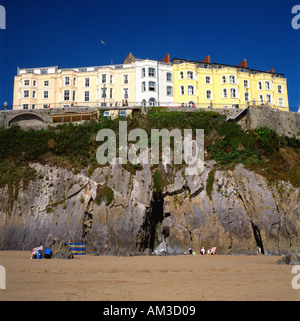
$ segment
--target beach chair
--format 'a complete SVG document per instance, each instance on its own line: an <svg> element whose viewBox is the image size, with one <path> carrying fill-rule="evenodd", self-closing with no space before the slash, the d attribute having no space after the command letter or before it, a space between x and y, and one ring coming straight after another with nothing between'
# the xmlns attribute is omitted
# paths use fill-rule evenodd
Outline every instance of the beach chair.
<svg viewBox="0 0 300 321"><path fill-rule="evenodd" d="M36 255L36 259L42 259L42 251L40 250L38 250Z"/></svg>
<svg viewBox="0 0 300 321"><path fill-rule="evenodd" d="M52 254L52 250L50 249L45 248L47 249L45 249L44 258L49 259L51 258Z"/></svg>

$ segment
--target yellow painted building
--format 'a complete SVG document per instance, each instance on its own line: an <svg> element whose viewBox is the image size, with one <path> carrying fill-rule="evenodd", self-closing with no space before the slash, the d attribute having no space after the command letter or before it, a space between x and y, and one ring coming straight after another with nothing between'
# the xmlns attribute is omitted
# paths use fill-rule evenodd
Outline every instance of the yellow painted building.
<svg viewBox="0 0 300 321"><path fill-rule="evenodd" d="M14 94L13 109L29 109L55 107L86 106L123 106L126 102L129 106L135 104L135 71L134 62L129 64L113 65L97 67L91 67L60 69L57 67L18 69L18 74L15 78L14 85Z"/></svg>
<svg viewBox="0 0 300 321"><path fill-rule="evenodd" d="M200 62L174 58L172 61L173 66L174 96L174 101L183 106L194 106L203 108L211 106L215 108L241 107L245 107L249 104L254 104L258 105L265 104L283 110L289 110L286 78L283 77L283 74L275 73L273 69L267 72L255 70L247 68L247 61L243 60L240 64L236 66L214 63L210 63L210 58L208 55L204 60Z"/></svg>

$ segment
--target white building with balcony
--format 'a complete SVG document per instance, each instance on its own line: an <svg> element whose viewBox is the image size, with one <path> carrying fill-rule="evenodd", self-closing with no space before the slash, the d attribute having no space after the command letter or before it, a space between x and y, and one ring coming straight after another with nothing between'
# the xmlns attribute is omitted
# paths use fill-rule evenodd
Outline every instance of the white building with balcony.
<svg viewBox="0 0 300 321"><path fill-rule="evenodd" d="M135 96L137 105L148 106L174 106L174 99L173 76L173 68L171 64L167 62L161 62L147 59L143 60L139 59L135 59L135 74L136 78L135 83L136 87L135 88L136 91Z"/></svg>

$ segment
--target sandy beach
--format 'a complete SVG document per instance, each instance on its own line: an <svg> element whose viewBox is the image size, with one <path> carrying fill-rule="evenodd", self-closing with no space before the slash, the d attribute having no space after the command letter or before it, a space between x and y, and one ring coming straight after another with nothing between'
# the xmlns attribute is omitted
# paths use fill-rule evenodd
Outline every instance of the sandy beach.
<svg viewBox="0 0 300 321"><path fill-rule="evenodd" d="M296 275L291 273L292 266L275 264L280 257L272 256L225 256L219 255L211 256L187 255L158 257L154 256L126 257L100 256L85 255L76 257L72 260L60 260L54 259L30 260L30 252L24 251L19 252L9 251L2 251L0 255L0 264L6 268L6 290L0 290L0 301L36 301L51 300L58 301L62 300L117 301L175 301L228 300L272 300L300 300L300 290L293 289L291 285L292 278Z"/></svg>

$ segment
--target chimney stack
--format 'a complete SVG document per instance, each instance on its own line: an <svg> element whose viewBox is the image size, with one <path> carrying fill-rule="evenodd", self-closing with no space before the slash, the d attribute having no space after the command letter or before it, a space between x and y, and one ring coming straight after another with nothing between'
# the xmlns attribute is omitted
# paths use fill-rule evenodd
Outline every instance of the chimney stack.
<svg viewBox="0 0 300 321"><path fill-rule="evenodd" d="M166 55L162 60L162 62L169 63L170 61L170 55L168 52Z"/></svg>
<svg viewBox="0 0 300 321"><path fill-rule="evenodd" d="M244 60L238 64L238 67L245 68L247 68L247 60L246 59L242 59Z"/></svg>
<svg viewBox="0 0 300 321"><path fill-rule="evenodd" d="M245 68L247 68L247 60L246 59L242 59L244 60L242 61L238 64L238 67Z"/></svg>
<svg viewBox="0 0 300 321"><path fill-rule="evenodd" d="M210 55L207 55L209 56L205 56L207 57L203 60L201 61L205 63L210 63Z"/></svg>

